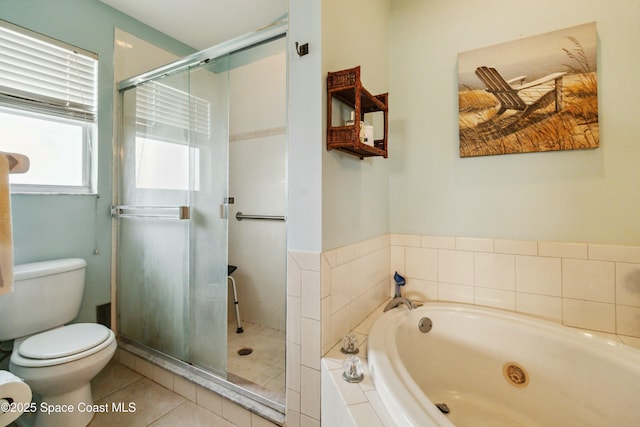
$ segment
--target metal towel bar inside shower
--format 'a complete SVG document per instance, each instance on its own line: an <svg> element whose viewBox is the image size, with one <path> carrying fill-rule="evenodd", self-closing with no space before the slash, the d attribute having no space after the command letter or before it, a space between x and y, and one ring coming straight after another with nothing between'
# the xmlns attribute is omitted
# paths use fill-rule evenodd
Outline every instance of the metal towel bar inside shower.
<svg viewBox="0 0 640 427"><path fill-rule="evenodd" d="M285 216L263 215L248 215L244 214L241 212L237 212L235 216L238 221L240 221L244 219L261 220L269 220L282 221L286 221L286 217Z"/></svg>

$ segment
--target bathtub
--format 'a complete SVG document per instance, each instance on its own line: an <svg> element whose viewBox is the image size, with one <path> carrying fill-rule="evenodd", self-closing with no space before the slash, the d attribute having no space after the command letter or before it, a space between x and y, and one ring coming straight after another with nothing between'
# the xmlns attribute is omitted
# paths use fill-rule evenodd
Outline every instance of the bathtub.
<svg viewBox="0 0 640 427"><path fill-rule="evenodd" d="M368 364L377 391L391 417L398 426L598 426L640 426L640 351L622 344L556 324L512 313L466 305L431 303L410 311L404 305L383 314L372 326L368 340ZM432 330L423 334L417 325L424 316L432 321ZM445 415L435 404L447 404L450 413Z"/></svg>

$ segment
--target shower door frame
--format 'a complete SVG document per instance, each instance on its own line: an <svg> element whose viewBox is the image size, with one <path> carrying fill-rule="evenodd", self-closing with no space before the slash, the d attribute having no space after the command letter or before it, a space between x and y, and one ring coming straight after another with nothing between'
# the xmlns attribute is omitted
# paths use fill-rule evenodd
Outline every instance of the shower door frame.
<svg viewBox="0 0 640 427"><path fill-rule="evenodd" d="M258 31L247 34L193 54L162 67L122 81L117 84L118 96L122 99L123 93L144 83L160 77L180 72L200 64L204 64L221 57L287 37L288 24L285 20ZM219 394L227 396L226 390L253 400L257 403L276 411L281 414L285 413L284 405L273 401L261 395L233 383L202 368L193 365L154 349L133 341L124 337L119 337L121 347L134 354L150 360L175 374L190 378L194 374L208 381L205 387ZM112 295L116 303L112 309L113 328L117 330L117 297L118 257L117 253L118 243L118 219L114 217L112 221L113 236L112 265ZM113 204L117 204L119 184L119 169L118 154L117 149L114 153ZM120 147L119 140L116 146ZM118 132L117 139L121 137Z"/></svg>

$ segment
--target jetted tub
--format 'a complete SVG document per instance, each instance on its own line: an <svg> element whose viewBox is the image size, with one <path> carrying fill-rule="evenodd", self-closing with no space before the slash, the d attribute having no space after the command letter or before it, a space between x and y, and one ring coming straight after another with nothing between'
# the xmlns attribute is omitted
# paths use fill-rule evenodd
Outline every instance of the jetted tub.
<svg viewBox="0 0 640 427"><path fill-rule="evenodd" d="M410 311L403 305L382 315L372 326L368 340L368 364L376 389L391 417L398 426L580 426L640 426L640 351L622 344L556 324L516 314L492 309L454 304L429 303ZM431 331L424 333L419 330L419 322L425 316L432 321ZM445 403L450 411L446 415L434 405Z"/></svg>

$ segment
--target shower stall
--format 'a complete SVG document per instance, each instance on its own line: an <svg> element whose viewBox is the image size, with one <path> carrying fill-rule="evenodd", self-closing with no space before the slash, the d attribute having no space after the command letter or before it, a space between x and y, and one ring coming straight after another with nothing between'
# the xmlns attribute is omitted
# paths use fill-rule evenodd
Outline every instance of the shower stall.
<svg viewBox="0 0 640 427"><path fill-rule="evenodd" d="M284 411L284 398L262 393L238 380L240 374L228 370L229 312L229 221L235 221L233 196L229 194L230 138L230 76L234 70L280 51L284 59L286 25L280 24L197 53L168 65L119 83L120 109L119 133L115 153L114 203L111 210L114 218L117 330L122 342L152 360L158 358L255 399L279 411ZM244 307L241 298L240 307L245 311L252 311L250 306Z"/></svg>

